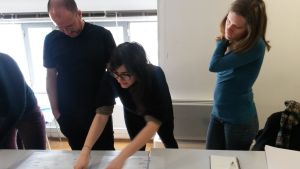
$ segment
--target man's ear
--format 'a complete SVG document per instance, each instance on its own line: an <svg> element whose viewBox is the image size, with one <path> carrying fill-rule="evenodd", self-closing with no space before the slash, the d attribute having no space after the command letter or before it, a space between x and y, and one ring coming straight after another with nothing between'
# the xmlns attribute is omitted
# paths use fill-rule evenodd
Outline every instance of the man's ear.
<svg viewBox="0 0 300 169"><path fill-rule="evenodd" d="M80 10L77 11L78 16L82 17L82 11Z"/></svg>

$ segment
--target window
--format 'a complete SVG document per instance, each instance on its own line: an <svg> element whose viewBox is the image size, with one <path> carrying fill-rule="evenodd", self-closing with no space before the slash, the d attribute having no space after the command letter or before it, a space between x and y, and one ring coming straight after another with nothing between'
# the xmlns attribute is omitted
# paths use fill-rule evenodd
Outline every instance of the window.
<svg viewBox="0 0 300 169"><path fill-rule="evenodd" d="M49 20L41 22L17 21L20 23L12 23L8 22L4 23L0 23L0 52L10 54L18 64L24 76L26 81L31 87L33 89L38 100L39 105L43 111L45 117L48 122L53 120L53 117L51 113L49 114L50 105L46 91L46 70L43 66L43 51L44 39L47 34L51 32L54 28L53 24ZM90 18L87 21L104 27L112 32L112 34L117 45L126 41L134 41L140 43L144 48L151 63L157 65L158 63L158 56L157 27L156 17L130 17L124 18L126 19L119 18L118 23L114 20L102 20ZM123 109L122 105L119 99L116 99L117 103L114 110L113 118L115 134L115 138L128 138L128 137L122 113Z"/></svg>
<svg viewBox="0 0 300 169"><path fill-rule="evenodd" d="M31 72L31 86L33 90L37 93L45 93L46 89L46 70L43 66L43 45L45 37L48 33L52 31L52 27L29 27L28 29L27 27L28 47L28 51L31 57L28 58L30 64Z"/></svg>
<svg viewBox="0 0 300 169"><path fill-rule="evenodd" d="M124 42L125 40L124 41L123 27L119 26L114 27L106 26L104 27L109 30L112 34L115 41L116 45L118 45Z"/></svg>
<svg viewBox="0 0 300 169"><path fill-rule="evenodd" d="M158 65L158 46L157 27L157 22L131 22L129 28L130 26L130 41L135 41L141 44L144 48L146 52L148 58L151 63L155 65Z"/></svg>
<svg viewBox="0 0 300 169"><path fill-rule="evenodd" d="M27 82L30 82L30 76L28 64L25 47L24 36L21 24L0 24L0 52L5 53L11 56L18 64L23 74L23 75Z"/></svg>
<svg viewBox="0 0 300 169"><path fill-rule="evenodd" d="M34 91L38 97L44 96L40 100L47 100L46 94L46 70L43 66L43 49L44 39L47 34L51 32L54 28L53 24L49 21L38 22L22 21L22 20L17 23L12 23L8 22L4 23L0 23L0 52L9 54L18 64L23 74L26 81ZM135 41L141 44L145 48L148 58L152 64L158 65L157 36L157 23L156 18L151 17L150 22L147 16L145 20L143 17L132 17L135 19L121 19L117 22L114 20L93 20L93 18L89 18L88 22L90 22L102 26L111 31L117 45L126 41ZM43 105L44 101L43 101L38 103ZM49 104L47 101L46 105Z"/></svg>

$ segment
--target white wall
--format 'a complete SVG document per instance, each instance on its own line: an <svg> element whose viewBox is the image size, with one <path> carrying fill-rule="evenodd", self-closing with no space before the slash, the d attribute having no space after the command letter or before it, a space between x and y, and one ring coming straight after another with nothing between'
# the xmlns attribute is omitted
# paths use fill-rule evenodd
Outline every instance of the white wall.
<svg viewBox="0 0 300 169"><path fill-rule="evenodd" d="M173 99L196 100L209 100L213 98L213 91L215 79L215 74L208 72L208 65L213 51L215 47L215 38L219 30L219 24L226 12L232 0L164 0L158 2L159 36L159 50L160 62L165 71ZM272 46L271 51L266 54L260 75L254 87L255 100L259 114L260 126L264 125L267 116L274 112L285 109L283 103L286 99L294 99L300 101L300 79L298 74L300 71L299 41L300 37L300 19L299 21L300 11L298 8L300 5L300 0L291 0L287 1L277 0L266 0L267 11L269 20L268 24L267 39L271 41Z"/></svg>
<svg viewBox="0 0 300 169"><path fill-rule="evenodd" d="M278 111L283 110L284 106L283 102L288 99L292 99L300 101L300 79L298 73L300 73L300 56L299 52L300 26L300 19L299 21L300 12L299 8L300 4L300 0L291 0L287 1L275 0L267 0L266 2L269 22L268 23L268 28L267 37L270 41L272 47L269 53L266 54L260 75L254 88L256 102L260 116L263 120L272 113Z"/></svg>
<svg viewBox="0 0 300 169"><path fill-rule="evenodd" d="M159 32L159 57L160 64L164 69L169 85L173 99L178 100L212 100L212 94L214 86L214 74L208 72L208 66L211 54L215 46L215 38L219 30L218 26L221 19L225 15L229 1L219 0L185 0L184 2L181 0L165 0L159 1L158 10Z"/></svg>
<svg viewBox="0 0 300 169"><path fill-rule="evenodd" d="M157 1L155 0L76 0L79 9L83 11L99 11L120 10L152 10L157 8ZM24 12L46 12L47 10L47 4L48 0L0 0L0 14L3 13Z"/></svg>

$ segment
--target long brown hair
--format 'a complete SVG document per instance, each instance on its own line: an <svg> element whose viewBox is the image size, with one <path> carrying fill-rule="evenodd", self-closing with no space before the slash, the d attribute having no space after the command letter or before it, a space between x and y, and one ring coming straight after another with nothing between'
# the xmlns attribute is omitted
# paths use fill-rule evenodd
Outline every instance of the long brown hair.
<svg viewBox="0 0 300 169"><path fill-rule="evenodd" d="M267 17L266 13L265 4L263 0L235 0L231 5L229 12L233 12L245 18L247 25L247 33L245 37L238 41L237 42L233 47L232 51L237 53L241 52L241 53L246 51L253 47L259 38L262 38L265 43L266 46L268 51L270 50L271 46L269 45L269 41L266 41L265 37L267 25ZM220 27L221 35L216 39L223 39L225 36L225 26L228 14L227 12L227 14L223 19L221 23Z"/></svg>

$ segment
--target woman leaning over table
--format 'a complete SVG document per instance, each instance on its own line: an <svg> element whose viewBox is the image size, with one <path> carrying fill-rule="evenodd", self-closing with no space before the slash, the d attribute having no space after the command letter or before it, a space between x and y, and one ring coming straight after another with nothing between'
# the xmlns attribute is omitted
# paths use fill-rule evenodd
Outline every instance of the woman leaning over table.
<svg viewBox="0 0 300 169"><path fill-rule="evenodd" d="M110 162L106 169L121 169L127 159L137 151L145 149L145 145L154 135L157 132L166 148L179 148L173 134L174 122L172 103L170 94L164 73L160 67L152 65L147 61L146 54L142 46L136 43L125 42L117 47L112 54L109 64L109 74L108 71L102 82L104 91L99 92L99 107L96 111L96 115L90 129L83 148L77 161L74 168L77 169L86 169L88 165L91 148L96 140L100 136L106 121L112 112L113 106L115 103L115 97L119 97L124 107L124 112L125 122L131 141L131 143L126 146L116 158Z"/></svg>

